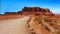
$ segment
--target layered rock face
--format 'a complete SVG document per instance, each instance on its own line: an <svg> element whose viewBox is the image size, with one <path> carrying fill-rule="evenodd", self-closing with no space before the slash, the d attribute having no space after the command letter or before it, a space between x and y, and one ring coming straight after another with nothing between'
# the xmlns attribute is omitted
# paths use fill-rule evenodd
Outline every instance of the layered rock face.
<svg viewBox="0 0 60 34"><path fill-rule="evenodd" d="M49 16L47 15L52 16L53 16L53 14L48 8L42 9L44 8L34 7L24 7L23 11L22 9L22 14L26 15L30 14L29 15L33 14L31 15L44 15Z"/></svg>
<svg viewBox="0 0 60 34"><path fill-rule="evenodd" d="M15 14L26 15L42 15L49 16L47 15L52 16L53 16L53 14L48 8L42 9L44 8L34 7L25 7L21 10L23 11L13 12L5 12L5 14Z"/></svg>
<svg viewBox="0 0 60 34"><path fill-rule="evenodd" d="M16 18L20 17L20 15L23 16L21 15L27 16L25 15L31 16L29 15L41 16L41 15L48 16L54 16L54 14L47 8L34 7L25 7L21 10L23 11L13 12L5 12L5 14L1 15L0 13L0 20L3 19Z"/></svg>

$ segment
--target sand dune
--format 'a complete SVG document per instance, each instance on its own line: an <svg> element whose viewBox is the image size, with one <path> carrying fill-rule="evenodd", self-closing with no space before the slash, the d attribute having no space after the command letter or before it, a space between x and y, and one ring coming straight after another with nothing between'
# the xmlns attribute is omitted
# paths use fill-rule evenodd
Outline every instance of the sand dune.
<svg viewBox="0 0 60 34"><path fill-rule="evenodd" d="M0 20L0 34L29 34L28 28L27 25L27 21L28 21L30 17L23 17L25 18L14 19L4 20Z"/></svg>

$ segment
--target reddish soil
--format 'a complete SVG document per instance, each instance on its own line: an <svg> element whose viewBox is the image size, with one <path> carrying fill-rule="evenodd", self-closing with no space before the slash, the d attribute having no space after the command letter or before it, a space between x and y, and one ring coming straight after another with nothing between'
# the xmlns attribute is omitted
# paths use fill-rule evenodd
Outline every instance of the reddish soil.
<svg viewBox="0 0 60 34"><path fill-rule="evenodd" d="M11 14L13 15L0 15L0 20L12 19L17 18L21 18L21 16L19 15L15 15Z"/></svg>

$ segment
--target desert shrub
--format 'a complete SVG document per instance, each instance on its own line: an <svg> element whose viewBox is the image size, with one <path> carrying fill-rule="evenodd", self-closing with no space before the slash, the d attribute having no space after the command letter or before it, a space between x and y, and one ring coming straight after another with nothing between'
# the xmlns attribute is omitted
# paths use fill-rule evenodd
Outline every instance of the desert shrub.
<svg viewBox="0 0 60 34"><path fill-rule="evenodd" d="M60 26L56 26L55 24L54 29L60 30Z"/></svg>
<svg viewBox="0 0 60 34"><path fill-rule="evenodd" d="M55 25L51 22L49 22L47 23L51 26Z"/></svg>
<svg viewBox="0 0 60 34"><path fill-rule="evenodd" d="M39 24L43 22L42 21L41 18L35 18L34 22L35 21L38 21Z"/></svg>
<svg viewBox="0 0 60 34"><path fill-rule="evenodd" d="M52 22L52 20L47 18L43 19L46 21L44 22Z"/></svg>
<svg viewBox="0 0 60 34"><path fill-rule="evenodd" d="M44 28L49 31L51 30L47 27L49 26L44 25Z"/></svg>
<svg viewBox="0 0 60 34"><path fill-rule="evenodd" d="M40 20L36 17L34 21Z"/></svg>
<svg viewBox="0 0 60 34"><path fill-rule="evenodd" d="M52 32L52 34L60 34L60 30L55 30L57 31Z"/></svg>

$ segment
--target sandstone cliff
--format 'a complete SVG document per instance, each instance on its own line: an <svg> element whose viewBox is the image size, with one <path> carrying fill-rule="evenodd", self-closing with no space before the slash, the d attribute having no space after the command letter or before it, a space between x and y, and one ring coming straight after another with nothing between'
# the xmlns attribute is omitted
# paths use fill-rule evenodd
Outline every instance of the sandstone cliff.
<svg viewBox="0 0 60 34"><path fill-rule="evenodd" d="M0 15L0 19L4 18L4 19L8 18L9 20L9 16L10 17L13 18L17 16L24 15L30 15L41 16L41 15L48 16L54 16L54 14L47 8L34 7L25 7L21 10L23 11L13 12L4 12L6 13L2 15L1 13ZM5 18L5 16L6 16L6 17ZM13 16L13 17L12 17L12 16Z"/></svg>

